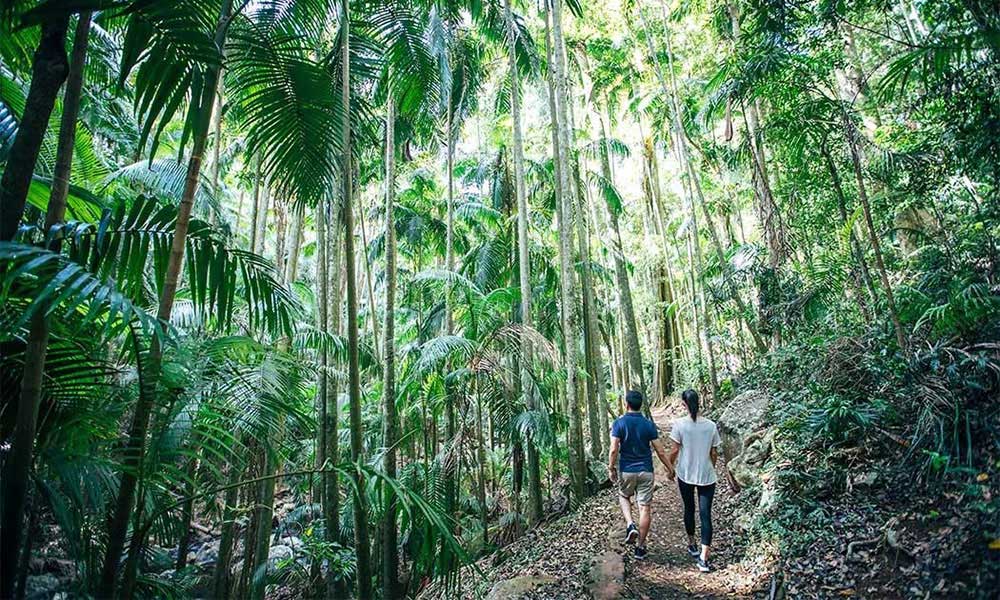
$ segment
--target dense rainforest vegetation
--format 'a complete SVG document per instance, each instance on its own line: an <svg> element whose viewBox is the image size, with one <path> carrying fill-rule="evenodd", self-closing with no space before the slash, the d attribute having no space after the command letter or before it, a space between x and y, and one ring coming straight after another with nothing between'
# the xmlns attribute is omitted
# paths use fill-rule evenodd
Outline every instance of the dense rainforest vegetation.
<svg viewBox="0 0 1000 600"><path fill-rule="evenodd" d="M608 432L626 389L641 389L657 407L674 406L680 389L698 388L714 416L750 390L767 396L768 476L737 475L742 548L781 565L810 553L835 520L832 506L862 485L945 502L959 565L894 597L951 589L955 597L995 594L1000 553L1000 13L993 0L541 0L0 0L0 354L2 495L0 597L179 597L248 598L301 596L376 598L477 592L476 580L505 557L497 551L581 505L607 485ZM921 517L929 530L943 508L926 504ZM889 528L869 546L900 546Z"/></svg>

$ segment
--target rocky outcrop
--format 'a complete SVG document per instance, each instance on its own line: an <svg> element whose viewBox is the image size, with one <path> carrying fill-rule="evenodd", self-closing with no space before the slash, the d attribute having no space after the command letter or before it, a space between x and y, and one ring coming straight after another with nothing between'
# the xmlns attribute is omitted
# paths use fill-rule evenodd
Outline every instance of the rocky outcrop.
<svg viewBox="0 0 1000 600"><path fill-rule="evenodd" d="M772 400L769 393L758 390L750 390L740 394L729 403L717 421L723 441L723 452L730 481L735 490L760 484L765 479L763 468L773 449L774 429L765 422L765 416Z"/></svg>

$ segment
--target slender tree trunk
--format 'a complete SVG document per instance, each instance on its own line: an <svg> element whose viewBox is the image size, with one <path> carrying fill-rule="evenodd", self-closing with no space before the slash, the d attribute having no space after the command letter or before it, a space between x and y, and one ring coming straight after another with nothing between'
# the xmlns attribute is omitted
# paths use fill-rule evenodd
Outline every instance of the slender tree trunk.
<svg viewBox="0 0 1000 600"><path fill-rule="evenodd" d="M870 324L872 320L872 314L866 298L862 280L866 283L874 302L876 297L862 249L854 228L849 222L846 199L843 189L840 175L825 143L820 148L826 164L838 202L838 210L842 226L849 227L849 237L850 251L855 263L851 269L851 282L859 309L860 314L866 323Z"/></svg>
<svg viewBox="0 0 1000 600"><path fill-rule="evenodd" d="M647 392L637 326L631 290L620 229L618 212L607 202L608 222L610 228L611 252L613 257L617 291L623 319L627 357L627 364L630 371L630 379L645 396ZM602 174L610 186L613 182L608 144L608 130L610 123L605 125L604 120L600 119L604 141L601 151L602 158L601 162Z"/></svg>
<svg viewBox="0 0 1000 600"><path fill-rule="evenodd" d="M565 69L566 64L562 31L561 3L555 2L552 8L551 44L553 53L555 100L557 111L557 131L559 143L557 160L560 164L559 178L561 183L559 224L560 232L560 272L561 306L564 316L564 366L566 374L566 400L570 425L569 457L571 468L573 490L576 500L582 502L585 496L586 465L583 448L582 418L577 373L577 358L579 334L576 304L574 296L575 285L573 236L574 200L572 172L570 158L573 146L569 130L568 104L569 100L568 85Z"/></svg>
<svg viewBox="0 0 1000 600"><path fill-rule="evenodd" d="M871 209L864 180L860 150L857 143L858 133L846 112L842 115L845 134L850 152L860 201L865 219L867 229L872 247L876 267L882 284L885 289L887 307L894 326L897 341L901 350L907 351L906 336L897 309L893 292L884 262L880 242L872 216Z"/></svg>
<svg viewBox="0 0 1000 600"><path fill-rule="evenodd" d="M274 259L275 271L278 280L284 282L286 263L285 255L288 224L287 221L287 202L279 198L275 198L275 221L276 239Z"/></svg>
<svg viewBox="0 0 1000 600"><path fill-rule="evenodd" d="M219 209L223 209L219 195L220 161L221 152L222 112L223 105L222 94L224 85L222 77L220 76L218 85L218 89L214 105L213 122L212 128L214 133L213 140L212 188L212 194L215 201L219 203ZM213 209L211 213L211 224L214 226L218 221L218 211Z"/></svg>
<svg viewBox="0 0 1000 600"><path fill-rule="evenodd" d="M260 203L262 175L262 156L259 150L256 156L255 172L253 192L250 228L250 250L254 253L258 253L258 234L260 215Z"/></svg>
<svg viewBox="0 0 1000 600"><path fill-rule="evenodd" d="M286 270L284 276L284 282L290 286L295 283L298 273L298 268L299 256L301 249L303 237L304 219L304 206L300 203L296 203L294 210L292 225L292 236L286 264Z"/></svg>
<svg viewBox="0 0 1000 600"><path fill-rule="evenodd" d="M136 474L145 454L144 447L154 399L148 395L140 398L135 410L124 455L123 470L116 504L109 528L109 534L98 592L98 596L113 597L119 564L138 482ZM210 111L204 110L193 135L193 145L183 192L181 198L156 318L163 323L169 321L178 285L192 208L197 189L208 135ZM217 65L209 69L200 103L203 107L213 105L221 66ZM216 47L223 47L234 0L223 0L215 38ZM158 380L162 350L158 338L154 338L150 354L153 381Z"/></svg>
<svg viewBox="0 0 1000 600"><path fill-rule="evenodd" d="M193 498L195 490L195 486L194 481L197 474L198 460L193 457L188 460L187 477L184 486L184 496L190 499L182 505L181 530L181 536L177 548L177 557L175 569L178 570L184 569L187 564L187 556L190 548L191 536L191 524L194 514L194 502Z"/></svg>
<svg viewBox="0 0 1000 600"><path fill-rule="evenodd" d="M347 298L348 363L352 461L358 464L363 460L363 424L361 412L361 390L360 386L356 262L354 242L353 187L353 156L351 136L350 99L351 98L349 29L350 25L350 0L343 0L342 47L342 100L343 112L342 177L343 181L344 247L346 266ZM359 598L368 598L372 596L370 553L370 543L364 493L365 485L364 476L360 470L355 470L356 490L353 494L353 502L357 583L357 594Z"/></svg>
<svg viewBox="0 0 1000 600"><path fill-rule="evenodd" d="M267 221L271 200L271 193L269 185L269 181L265 179L260 186L262 186L260 200L260 206L258 212L256 240L257 240L257 249L254 251L262 255L266 252Z"/></svg>
<svg viewBox="0 0 1000 600"><path fill-rule="evenodd" d="M343 256L341 249L340 238L343 234L342 219L343 214L341 209L328 210L327 227L327 260L328 292L329 296L327 321L328 325L327 334L340 335L342 330ZM339 442L339 382L328 370L325 403L326 407L325 436L326 442L324 456L329 463L338 463L340 459ZM338 474L331 472L324 475L326 482L324 486L323 511L328 542L342 542L339 519L340 511L340 484ZM335 588L328 581L328 594L335 595ZM328 355L328 367L330 362Z"/></svg>
<svg viewBox="0 0 1000 600"><path fill-rule="evenodd" d="M396 284L396 245L394 216L395 186L395 99L390 91L387 100L385 150L385 303L383 349L383 444L385 448L383 466L386 476L396 478L397 415L395 401L395 360L394 319ZM383 598L394 599L400 597L398 577L399 560L396 521L397 506L394 493L387 485L384 493L385 511L382 535Z"/></svg>
<svg viewBox="0 0 1000 600"><path fill-rule="evenodd" d="M379 352L379 332L374 290L374 272L368 254L368 240L366 230L366 217L363 199L359 198L358 206L359 210L359 217L358 219L362 245L362 250L361 254L365 271L365 283L367 295L368 309L369 316L368 320L370 325L372 338L372 345L376 361L380 361Z"/></svg>
<svg viewBox="0 0 1000 600"><path fill-rule="evenodd" d="M596 344L596 335L592 328L596 323L593 287L591 275L592 266L589 244L589 229L586 220L585 199L582 193L582 182L580 181L578 165L574 164L574 175L577 181L577 196L578 207L576 225L578 251L582 265L580 272L583 310L582 329L583 333L585 365L587 373L586 391L587 411L591 457L596 461L603 460L603 448L599 420L599 403L603 393L603 380L599 367L599 348Z"/></svg>
<svg viewBox="0 0 1000 600"><path fill-rule="evenodd" d="M46 20L42 26L39 44L33 58L31 82L17 130L0 183L0 241L11 241L15 236L20 224L38 156L60 88L67 77L69 66L64 45L70 19L67 15ZM4 592L8 597L13 591L13 583L7 588L8 577L3 577ZM13 507L20 513L24 505ZM6 565L16 564L16 558L14 562L3 561ZM2 546L7 547L6 541Z"/></svg>
<svg viewBox="0 0 1000 600"><path fill-rule="evenodd" d="M317 204L315 211L315 225L317 245L316 260L317 326L320 332L326 336L331 334L329 323L329 302L330 298L329 281L330 258L328 254L329 246L327 238L328 229L326 200L321 199ZM317 468L324 469L329 461L326 451L328 447L328 415L327 396L331 378L330 357L325 344L319 353L320 366L318 375L316 404L318 419L318 430L315 458ZM327 477L321 472L317 481L317 485L325 526L328 532L330 527L326 489ZM315 560L314 569L314 579L320 576L320 562ZM339 268L339 264L332 267Z"/></svg>
<svg viewBox="0 0 1000 600"><path fill-rule="evenodd" d="M212 598L219 600L226 600L230 597L231 581L231 566L233 554L236 530L236 506L239 496L239 487L235 485L239 482L242 472L242 465L230 464L228 487L224 496L223 514L219 550L213 575Z"/></svg>
<svg viewBox="0 0 1000 600"><path fill-rule="evenodd" d="M517 208L518 256L521 324L526 328L532 327L529 237L528 221L529 211L525 186L524 159L520 99L520 80L516 59L516 31L513 21L510 0L505 0L504 7L507 35L508 65L511 81L512 143ZM538 451L533 437L527 442L528 483L529 493L528 516L530 524L538 523L542 517L541 478ZM531 387L530 370L532 366L532 355L529 337L526 330L521 335L521 392L525 394L527 408L536 412L539 408Z"/></svg>
<svg viewBox="0 0 1000 600"><path fill-rule="evenodd" d="M489 533L488 510L486 500L486 457L483 432L483 406L477 378L475 391L476 395L476 435L478 468L477 489L477 499L479 504L480 520L482 531L482 540L485 548L489 548Z"/></svg>
<svg viewBox="0 0 1000 600"><path fill-rule="evenodd" d="M23 534L24 512L31 468L50 326L50 322L45 310L39 310L31 320L25 354L25 363L10 452L5 462L3 472L2 513L0 517L0 536L4 537L0 549L0 562L9 568L0 568L0 597L7 598L13 595L17 569L9 567L17 564ZM46 240L50 231L64 220L86 56L88 39L91 23L91 12L81 14L76 28L59 132L56 161L45 224ZM42 51L46 44L45 35L54 35L43 27L43 40L35 59L35 72L42 70L42 61L49 62L59 57L47 57ZM8 215L7 176L5 171L2 191L4 228ZM59 41L63 61L67 60L61 46L66 27L64 23ZM52 250L58 252L61 244L55 240ZM58 78L60 84L67 75L63 72ZM13 233L7 237L5 230L3 240L12 239ZM21 218L17 212L15 230ZM15 142L15 150L20 137L20 129ZM56 64L52 63L49 68L56 69ZM35 89L34 77L31 88Z"/></svg>

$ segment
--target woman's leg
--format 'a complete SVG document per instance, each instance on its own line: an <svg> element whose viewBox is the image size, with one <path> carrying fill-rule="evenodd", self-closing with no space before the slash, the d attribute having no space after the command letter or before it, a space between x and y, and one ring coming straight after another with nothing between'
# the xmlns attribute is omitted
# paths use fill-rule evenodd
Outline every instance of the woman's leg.
<svg viewBox="0 0 1000 600"><path fill-rule="evenodd" d="M712 520L711 513L716 484L704 486L697 486L700 522L702 551L702 559L707 561L709 556L710 548L712 541Z"/></svg>
<svg viewBox="0 0 1000 600"><path fill-rule="evenodd" d="M683 504L683 517L685 529L688 537L688 544L693 545L695 530L694 518L695 506L695 501L694 497L695 491L695 486L685 483L678 478L678 485Z"/></svg>

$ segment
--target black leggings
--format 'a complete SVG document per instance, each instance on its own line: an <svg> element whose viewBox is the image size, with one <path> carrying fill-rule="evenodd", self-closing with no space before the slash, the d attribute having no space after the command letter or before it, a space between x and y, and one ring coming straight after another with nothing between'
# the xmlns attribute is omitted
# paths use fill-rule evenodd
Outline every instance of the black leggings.
<svg viewBox="0 0 1000 600"><path fill-rule="evenodd" d="M712 530L711 511L716 485L692 485L678 479L679 488L684 508L684 523L686 532L689 536L693 536L695 532L694 514L695 510L695 493L697 490L700 521L701 545L711 546Z"/></svg>

